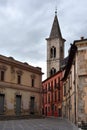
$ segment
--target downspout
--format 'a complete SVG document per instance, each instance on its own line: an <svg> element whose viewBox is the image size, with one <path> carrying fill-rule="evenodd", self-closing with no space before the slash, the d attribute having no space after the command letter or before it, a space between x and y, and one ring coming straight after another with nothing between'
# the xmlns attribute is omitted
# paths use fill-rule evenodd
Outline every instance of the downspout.
<svg viewBox="0 0 87 130"><path fill-rule="evenodd" d="M76 120L76 114L77 116L76 109L76 62L74 60L74 109L75 121L75 125L77 123Z"/></svg>
<svg viewBox="0 0 87 130"><path fill-rule="evenodd" d="M69 121L70 119L70 97L71 99L70 94L70 75L69 78Z"/></svg>

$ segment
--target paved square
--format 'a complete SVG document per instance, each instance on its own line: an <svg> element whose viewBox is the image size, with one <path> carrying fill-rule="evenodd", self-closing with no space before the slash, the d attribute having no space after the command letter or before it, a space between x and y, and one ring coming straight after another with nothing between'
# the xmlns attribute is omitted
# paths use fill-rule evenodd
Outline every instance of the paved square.
<svg viewBox="0 0 87 130"><path fill-rule="evenodd" d="M55 118L57 119L53 118L47 118L43 119L35 119L21 120L13 120L9 121L11 120L7 121L0 121L0 130L78 130L78 128L77 128L66 120L62 119Z"/></svg>

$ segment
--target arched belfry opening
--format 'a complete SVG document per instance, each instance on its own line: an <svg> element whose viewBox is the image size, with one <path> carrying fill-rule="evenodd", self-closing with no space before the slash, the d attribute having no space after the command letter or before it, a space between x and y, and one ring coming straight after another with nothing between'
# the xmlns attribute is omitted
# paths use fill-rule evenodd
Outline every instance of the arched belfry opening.
<svg viewBox="0 0 87 130"><path fill-rule="evenodd" d="M55 58L56 56L56 47L52 46L50 50L50 58Z"/></svg>

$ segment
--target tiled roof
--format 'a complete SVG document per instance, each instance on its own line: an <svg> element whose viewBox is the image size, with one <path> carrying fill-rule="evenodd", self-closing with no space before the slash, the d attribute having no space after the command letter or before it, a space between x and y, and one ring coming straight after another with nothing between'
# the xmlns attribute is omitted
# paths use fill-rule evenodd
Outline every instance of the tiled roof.
<svg viewBox="0 0 87 130"><path fill-rule="evenodd" d="M77 51L77 48L75 44L73 44L75 43L71 44L71 47L69 53L68 59L65 70L64 76L62 80L66 80L71 68L73 61L74 58Z"/></svg>
<svg viewBox="0 0 87 130"><path fill-rule="evenodd" d="M62 60L60 65L62 70L64 68L65 68L67 64L68 60L68 56L66 57Z"/></svg>

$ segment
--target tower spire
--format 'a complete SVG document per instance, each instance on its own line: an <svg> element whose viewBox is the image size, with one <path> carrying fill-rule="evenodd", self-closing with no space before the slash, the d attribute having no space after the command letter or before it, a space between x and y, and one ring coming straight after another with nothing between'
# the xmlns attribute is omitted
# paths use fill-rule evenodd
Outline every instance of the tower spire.
<svg viewBox="0 0 87 130"><path fill-rule="evenodd" d="M55 9L55 15L52 27L49 38L58 38L62 39L62 36L59 24L57 16L57 6Z"/></svg>

